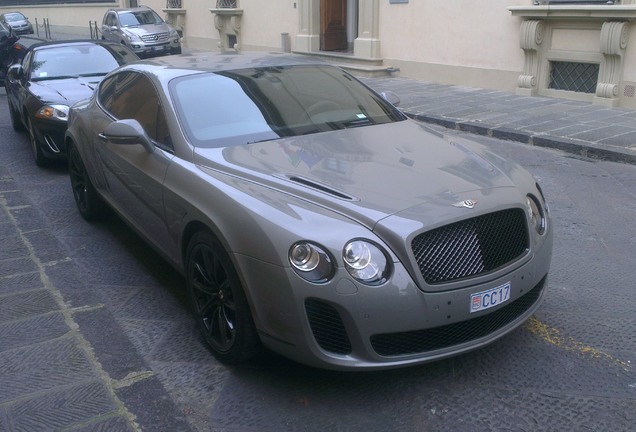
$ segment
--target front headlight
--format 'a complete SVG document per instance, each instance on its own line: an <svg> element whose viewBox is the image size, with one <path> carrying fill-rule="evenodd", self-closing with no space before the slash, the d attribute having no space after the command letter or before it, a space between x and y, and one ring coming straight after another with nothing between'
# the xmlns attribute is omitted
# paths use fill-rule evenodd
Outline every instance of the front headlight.
<svg viewBox="0 0 636 432"><path fill-rule="evenodd" d="M129 31L125 31L124 34L129 41L132 42L138 42L143 40L136 34Z"/></svg>
<svg viewBox="0 0 636 432"><path fill-rule="evenodd" d="M296 272L300 276L307 281L317 283L325 282L331 278L334 272L334 268L333 261L327 252L320 247L310 242L303 241L293 244L288 253L288 258L292 267Z"/></svg>
<svg viewBox="0 0 636 432"><path fill-rule="evenodd" d="M545 210L545 206L540 199L529 193L526 198L527 202L527 207L528 215L531 221L531 224L534 228L538 234L542 235L546 232L547 226L547 222Z"/></svg>
<svg viewBox="0 0 636 432"><path fill-rule="evenodd" d="M43 119L51 119L63 121L67 121L68 119L69 107L65 105L56 104L54 105L45 105L37 112L36 117Z"/></svg>
<svg viewBox="0 0 636 432"><path fill-rule="evenodd" d="M343 258L346 269L353 278L365 284L374 285L382 283L387 279L389 271L389 263L385 255L379 247L372 243L364 240L353 240L346 244L343 250Z"/></svg>

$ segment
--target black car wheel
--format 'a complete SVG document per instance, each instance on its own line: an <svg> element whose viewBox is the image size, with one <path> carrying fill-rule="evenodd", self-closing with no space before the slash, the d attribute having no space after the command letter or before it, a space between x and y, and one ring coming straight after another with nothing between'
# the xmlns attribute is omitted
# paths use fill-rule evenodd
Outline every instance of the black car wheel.
<svg viewBox="0 0 636 432"><path fill-rule="evenodd" d="M67 145L67 153L69 174L74 198L81 216L87 221L91 221L96 219L103 214L104 206L103 202L97 193L94 188L78 151L74 145Z"/></svg>
<svg viewBox="0 0 636 432"><path fill-rule="evenodd" d="M42 151L41 147L36 137L33 125L30 117L27 117L28 129L28 133L31 146L32 152L36 165L40 167L46 166L48 161L44 155Z"/></svg>
<svg viewBox="0 0 636 432"><path fill-rule="evenodd" d="M234 364L248 360L256 355L261 347L244 292L231 260L217 239L208 232L198 232L191 240L188 247L186 259L186 271L188 292L192 303L197 325L203 337L217 359L225 363Z"/></svg>

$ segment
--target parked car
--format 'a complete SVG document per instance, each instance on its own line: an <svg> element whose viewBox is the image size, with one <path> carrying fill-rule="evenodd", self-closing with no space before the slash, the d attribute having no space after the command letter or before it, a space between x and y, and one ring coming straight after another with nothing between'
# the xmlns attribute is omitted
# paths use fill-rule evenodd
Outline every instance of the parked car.
<svg viewBox="0 0 636 432"><path fill-rule="evenodd" d="M12 28L15 33L20 34L34 34L34 29L32 24L25 15L20 12L11 12L0 14L0 22L6 24Z"/></svg>
<svg viewBox="0 0 636 432"><path fill-rule="evenodd" d="M19 42L20 37L16 35L14 31L8 26L0 22L0 86L4 88L5 84L6 75L10 66L15 63L20 62L26 53L26 47Z"/></svg>
<svg viewBox="0 0 636 432"><path fill-rule="evenodd" d="M180 35L171 25L167 23L153 10L145 5L136 8L118 9L111 9L106 12L103 18L102 29L102 39L117 42L127 46L141 57L146 57L170 54L178 54L182 52Z"/></svg>
<svg viewBox="0 0 636 432"><path fill-rule="evenodd" d="M43 166L51 159L65 158L64 134L67 126L69 106L81 99L88 98L99 81L109 72L121 65L139 60L138 56L126 47L115 43L100 41L57 41L38 43L30 46L22 62L11 66L8 71L5 86L11 121L14 129L18 131L27 129L35 161L38 166Z"/></svg>
<svg viewBox="0 0 636 432"><path fill-rule="evenodd" d="M236 363L252 358L262 345L305 364L332 369L377 369L411 365L457 355L489 344L524 323L540 305L546 288L553 238L548 207L539 185L524 169L459 136L445 136L407 118L387 100L341 69L291 54L211 53L194 56L170 56L124 66L105 77L92 97L71 107L66 141L72 190L80 213L87 221L101 216L104 204L111 207L183 274L201 336L221 362Z"/></svg>

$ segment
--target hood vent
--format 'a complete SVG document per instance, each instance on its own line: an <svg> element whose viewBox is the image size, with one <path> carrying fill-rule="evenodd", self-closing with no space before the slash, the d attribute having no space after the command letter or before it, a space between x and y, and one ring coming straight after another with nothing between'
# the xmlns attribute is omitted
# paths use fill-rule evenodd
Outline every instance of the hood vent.
<svg viewBox="0 0 636 432"><path fill-rule="evenodd" d="M298 184L317 190L321 192L326 193L337 198L346 200L351 201L356 201L358 199L341 191L339 191L327 185L320 183L316 182L312 180L294 175L295 176L283 176L287 179Z"/></svg>

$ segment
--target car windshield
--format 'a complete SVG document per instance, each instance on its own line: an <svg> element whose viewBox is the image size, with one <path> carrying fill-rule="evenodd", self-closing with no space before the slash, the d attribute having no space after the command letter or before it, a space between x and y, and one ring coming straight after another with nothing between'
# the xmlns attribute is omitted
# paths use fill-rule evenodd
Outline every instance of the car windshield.
<svg viewBox="0 0 636 432"><path fill-rule="evenodd" d="M119 14L120 23L122 27L131 27L150 24L159 24L163 22L162 18L157 15L154 11L150 10L145 10L143 11L125 12Z"/></svg>
<svg viewBox="0 0 636 432"><path fill-rule="evenodd" d="M111 51L100 45L92 44L88 45L65 46L40 49L35 52L31 67L31 80L36 81L74 77L104 75L124 63L124 59L130 54L125 50L121 53L116 50Z"/></svg>
<svg viewBox="0 0 636 432"><path fill-rule="evenodd" d="M22 14L16 13L9 13L11 14L6 14L5 17L6 21L10 22L21 21L26 19Z"/></svg>
<svg viewBox="0 0 636 432"><path fill-rule="evenodd" d="M196 147L224 147L274 139L404 120L405 116L393 106L339 68L320 65L301 65L293 66L256 68L191 75L173 80L170 86L171 95L188 138Z"/></svg>

